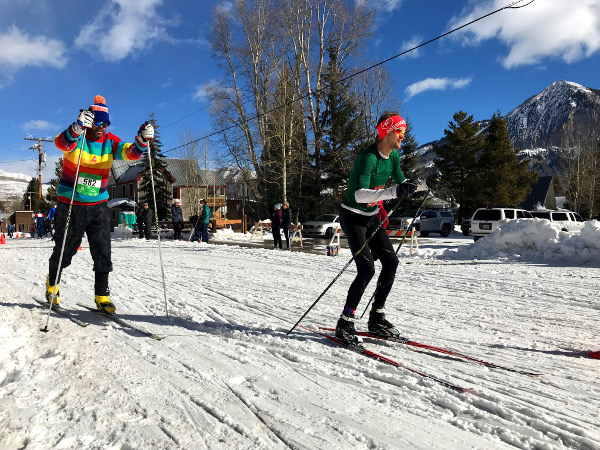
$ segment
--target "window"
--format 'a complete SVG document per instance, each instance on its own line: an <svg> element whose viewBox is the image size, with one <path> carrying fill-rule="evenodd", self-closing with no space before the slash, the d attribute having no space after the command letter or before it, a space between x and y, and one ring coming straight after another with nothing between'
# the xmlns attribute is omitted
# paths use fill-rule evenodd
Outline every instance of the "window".
<svg viewBox="0 0 600 450"><path fill-rule="evenodd" d="M535 212L531 212L532 216L536 218L540 218L550 220L550 212L542 211L533 211Z"/></svg>
<svg viewBox="0 0 600 450"><path fill-rule="evenodd" d="M508 219L515 219L515 212L514 210L506 209L508 210L504 210L505 214L505 218Z"/></svg>
<svg viewBox="0 0 600 450"><path fill-rule="evenodd" d="M556 212L552 214L552 216L554 221L569 221L569 218L567 213L561 212Z"/></svg>
<svg viewBox="0 0 600 450"><path fill-rule="evenodd" d="M474 214L473 220L482 220L486 221L499 220L501 219L501 214L500 210L492 210L483 209L476 211L475 216Z"/></svg>
<svg viewBox="0 0 600 450"><path fill-rule="evenodd" d="M116 198L116 186L112 186L111 192L112 191L111 197L112 199Z"/></svg>
<svg viewBox="0 0 600 450"><path fill-rule="evenodd" d="M449 212L440 212L440 216L442 217L446 217L450 218L454 216Z"/></svg>
<svg viewBox="0 0 600 450"><path fill-rule="evenodd" d="M129 183L129 193L128 197L133 198L134 198L134 186L132 182L130 185Z"/></svg>
<svg viewBox="0 0 600 450"><path fill-rule="evenodd" d="M173 187L173 199L181 199L181 188L179 187Z"/></svg>
<svg viewBox="0 0 600 450"><path fill-rule="evenodd" d="M584 222L584 221L580 215L576 213L572 213L575 218L575 221L580 222Z"/></svg>
<svg viewBox="0 0 600 450"><path fill-rule="evenodd" d="M516 212L517 214L517 218L533 218L533 216L527 211L522 210L518 210Z"/></svg>

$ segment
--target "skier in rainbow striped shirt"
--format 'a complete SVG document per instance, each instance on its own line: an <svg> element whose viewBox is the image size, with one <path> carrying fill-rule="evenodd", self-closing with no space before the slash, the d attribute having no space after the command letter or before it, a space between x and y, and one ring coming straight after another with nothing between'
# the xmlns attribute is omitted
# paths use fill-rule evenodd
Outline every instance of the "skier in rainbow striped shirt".
<svg viewBox="0 0 600 450"><path fill-rule="evenodd" d="M81 243L84 232L87 236L90 250L94 262L93 267L95 274L95 302L98 309L111 313L115 312L116 306L110 301L108 281L109 274L113 269L111 258L110 215L107 203L108 198L107 185L113 160L139 160L148 148L149 143L154 137L153 124L145 123L141 126L133 143L127 143L106 130L110 124L110 118L104 97L97 95L89 108L81 111L76 121L55 138L55 146L64 152L62 175L57 189L58 205L55 212L55 246L49 261L49 272L46 282L46 300L59 304L59 285L62 269L69 266ZM80 152L81 156L78 176L76 176ZM65 230L67 235L62 250Z"/></svg>

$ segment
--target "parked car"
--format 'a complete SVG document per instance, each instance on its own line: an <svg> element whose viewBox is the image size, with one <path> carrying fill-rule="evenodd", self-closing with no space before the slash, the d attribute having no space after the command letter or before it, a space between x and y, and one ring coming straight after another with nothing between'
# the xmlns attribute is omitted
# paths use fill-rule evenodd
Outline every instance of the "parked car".
<svg viewBox="0 0 600 450"><path fill-rule="evenodd" d="M449 211L437 210L426 210L421 212L415 225L415 229L419 231L421 236L426 237L431 233L439 233L443 237L447 237L451 232L454 229L455 221L453 214Z"/></svg>
<svg viewBox="0 0 600 450"><path fill-rule="evenodd" d="M302 233L306 236L311 236L324 237L330 240L340 226L339 220L339 216L334 214L323 214L315 219L302 224Z"/></svg>
<svg viewBox="0 0 600 450"><path fill-rule="evenodd" d="M463 235L465 236L469 236L470 234L471 223L471 219L463 219L461 223L461 230Z"/></svg>
<svg viewBox="0 0 600 450"><path fill-rule="evenodd" d="M409 210L400 213L394 212L389 218L389 223L387 229L390 230L399 229L406 230L417 214L417 211L413 210Z"/></svg>
<svg viewBox="0 0 600 450"><path fill-rule="evenodd" d="M476 210L471 220L471 234L475 241L490 234L498 228L500 221L507 220L511 220L525 218L534 218L529 212L522 209L510 208L481 208Z"/></svg>
<svg viewBox="0 0 600 450"><path fill-rule="evenodd" d="M584 221L580 215L574 212L570 211L536 210L538 211L530 211L530 212L534 218L539 218L546 219L561 226L562 231L579 231L584 225Z"/></svg>
<svg viewBox="0 0 600 450"><path fill-rule="evenodd" d="M395 214L390 217L390 223L387 229L401 229L406 230L414 218L417 217L415 222L414 229L420 232L421 236L425 237L432 233L439 233L443 237L447 237L453 229L455 221L452 213L448 211L438 210L426 210L422 211L417 215L414 210L404 212L399 214Z"/></svg>

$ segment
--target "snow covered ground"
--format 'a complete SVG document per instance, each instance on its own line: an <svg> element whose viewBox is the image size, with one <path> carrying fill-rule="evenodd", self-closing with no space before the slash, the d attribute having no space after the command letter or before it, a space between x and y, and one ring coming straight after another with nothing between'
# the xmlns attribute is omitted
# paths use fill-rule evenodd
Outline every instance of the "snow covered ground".
<svg viewBox="0 0 600 450"><path fill-rule="evenodd" d="M367 340L364 345L401 363L457 385L474 388L474 393L459 393L409 371L369 359L300 328L287 337L289 329L351 258L345 248L340 257L241 246L249 237L237 235L217 236L210 245L162 240L169 317L166 317L157 241L131 239L126 232L113 234L112 296L122 317L166 337L162 342L149 339L76 305L78 301L93 306L92 261L86 241L63 277L60 303L90 325L85 328L52 313L48 333L40 332L48 315L31 298L42 296L51 244L48 240L10 239L0 247L0 340L0 448L228 449L271 448L320 449L438 448L600 449L600 361L588 357L589 350L600 350L600 223L592 221L577 235L562 233L543 220L515 221L476 243L454 231L449 238L422 238L417 256L409 257L407 242L400 252L401 264L387 307L389 317L410 339L458 351L489 362L545 374L534 378L398 344ZM351 265L302 323L309 327L335 324L356 269Z"/></svg>

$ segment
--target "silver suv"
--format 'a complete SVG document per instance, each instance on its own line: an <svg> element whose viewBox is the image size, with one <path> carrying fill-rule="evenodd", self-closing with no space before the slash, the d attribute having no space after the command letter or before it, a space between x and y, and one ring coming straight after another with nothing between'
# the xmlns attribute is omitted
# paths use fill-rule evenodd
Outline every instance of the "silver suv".
<svg viewBox="0 0 600 450"><path fill-rule="evenodd" d="M471 220L471 234L476 242L480 238L489 235L498 228L500 221L505 220L510 220L533 217L529 212L522 209L510 208L481 208L476 210Z"/></svg>

